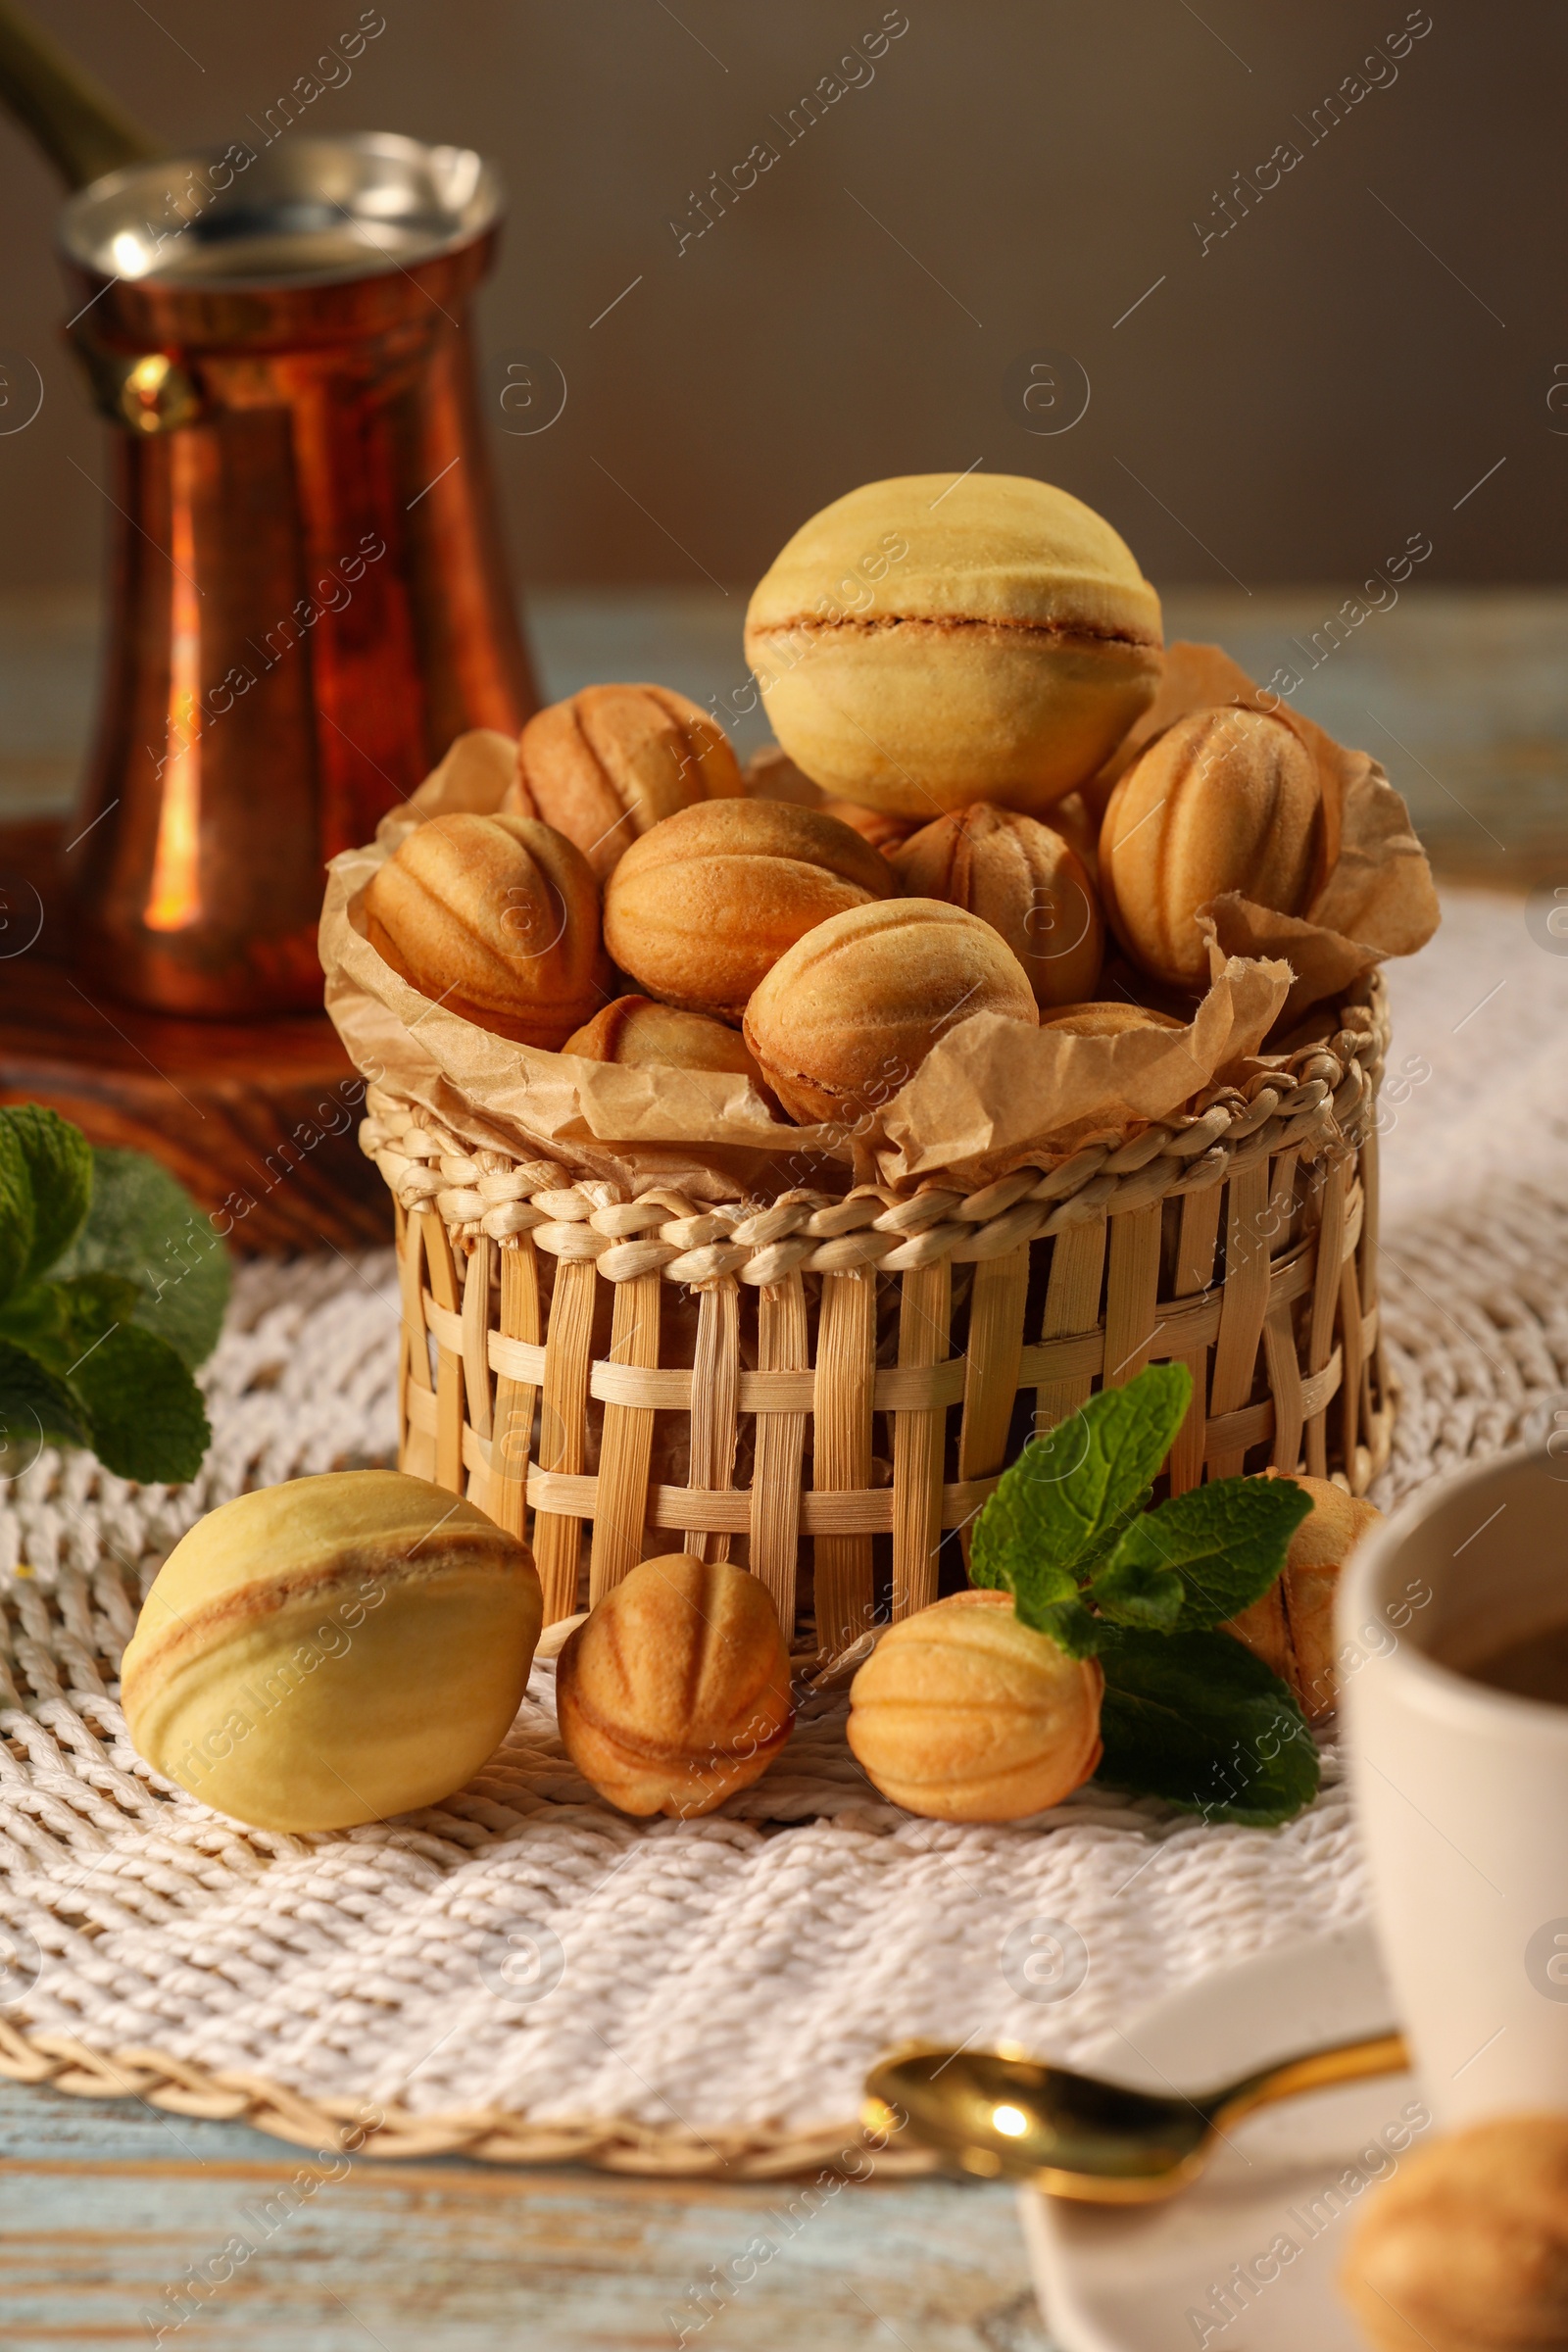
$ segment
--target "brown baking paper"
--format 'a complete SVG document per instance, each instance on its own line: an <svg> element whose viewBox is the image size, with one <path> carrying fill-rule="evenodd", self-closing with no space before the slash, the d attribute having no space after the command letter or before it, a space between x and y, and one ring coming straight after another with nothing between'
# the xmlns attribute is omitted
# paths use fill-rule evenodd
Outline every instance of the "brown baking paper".
<svg viewBox="0 0 1568 2352"><path fill-rule="evenodd" d="M869 1099L839 1126L798 1127L783 1120L751 1081L738 1075L603 1064L520 1045L485 1030L417 992L386 963L366 936L361 904L370 876L416 824L456 808L483 813L498 808L511 770L500 736L465 736L403 808L382 819L375 843L331 860L319 937L327 1008L356 1066L371 1080L419 1104L473 1146L561 1161L573 1175L605 1178L638 1192L664 1183L699 1200L771 1198L795 1185L840 1190L868 1177L907 1189L938 1172L973 1188L1024 1164L1054 1165L1088 1141L1126 1137L1217 1087L1249 1076L1292 984L1285 964L1214 956L1216 978L1189 1026L1096 1039L1071 1037L984 1014L960 1024L940 1040L913 1078L886 1102Z"/></svg>
<svg viewBox="0 0 1568 2352"><path fill-rule="evenodd" d="M977 1015L942 1039L908 1084L888 1103L868 1144L882 1181L903 1187L946 1170L978 1187L1026 1164L1054 1165L1091 1142L1126 1138L1154 1120L1169 1117L1217 1085L1237 1085L1256 1070L1262 1042L1279 1017L1291 984L1291 970L1281 962L1215 958L1215 976L1190 1026L1177 1030L1151 1027L1102 1038L1074 1037L1052 1029L1035 1030L994 1014Z"/></svg>
<svg viewBox="0 0 1568 2352"><path fill-rule="evenodd" d="M1326 731L1254 683L1220 647L1178 641L1169 647L1157 695L1089 789L1093 805L1102 812L1113 784L1157 735L1194 710L1232 706L1274 715L1291 727L1314 759L1322 783L1330 851L1328 877L1301 918L1277 913L1235 893L1224 894L1206 906L1220 948L1229 956L1278 957L1290 963L1294 977L1282 1017L1288 1025L1326 997L1341 995L1386 957L1413 953L1435 933L1441 916L1430 867L1401 798L1371 755L1340 746Z"/></svg>

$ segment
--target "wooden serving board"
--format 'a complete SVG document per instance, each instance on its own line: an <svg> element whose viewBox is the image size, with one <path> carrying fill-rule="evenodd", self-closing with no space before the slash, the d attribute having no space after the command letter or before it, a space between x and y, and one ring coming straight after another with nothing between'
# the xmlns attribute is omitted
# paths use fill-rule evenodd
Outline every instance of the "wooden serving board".
<svg viewBox="0 0 1568 2352"><path fill-rule="evenodd" d="M57 820L38 820L0 827L0 1102L40 1101L76 1122L95 1144L135 1147L154 1155L177 1177L234 1249L253 1254L391 1243L392 1205L378 1173L357 1149L364 1087L324 1013L249 1022L196 1020L156 1013L118 1002L74 961L71 913L57 873L64 829Z"/></svg>

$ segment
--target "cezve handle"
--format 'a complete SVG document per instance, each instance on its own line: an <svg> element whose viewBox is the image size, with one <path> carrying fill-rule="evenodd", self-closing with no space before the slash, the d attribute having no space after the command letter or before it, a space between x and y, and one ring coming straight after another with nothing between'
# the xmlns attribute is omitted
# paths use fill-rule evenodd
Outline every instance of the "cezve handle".
<svg viewBox="0 0 1568 2352"><path fill-rule="evenodd" d="M153 159L164 150L124 114L93 78L9 0L0 0L0 102L32 137L72 188L78 188L124 165Z"/></svg>

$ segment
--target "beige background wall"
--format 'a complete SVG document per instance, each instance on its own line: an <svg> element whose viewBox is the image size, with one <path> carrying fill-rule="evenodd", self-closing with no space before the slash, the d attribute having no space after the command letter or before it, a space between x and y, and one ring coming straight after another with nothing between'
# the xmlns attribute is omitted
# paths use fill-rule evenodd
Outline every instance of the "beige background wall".
<svg viewBox="0 0 1568 2352"><path fill-rule="evenodd" d="M1116 8L1050 0L382 0L386 28L307 114L313 128L387 127L480 145L501 160L512 193L511 231L480 319L487 354L543 348L570 386L565 413L548 433L497 439L497 470L520 575L532 581L748 581L814 507L867 475L985 465L1057 479L1108 514L1157 580L1222 586L1362 577L1417 532L1433 540L1429 580L1547 579L1561 572L1568 449L1546 396L1568 341L1561 306L1568 21L1554 0L1429 0L1431 29L1394 58L1386 38L1429 12L1382 0L1123 0ZM1 341L42 369L46 399L35 423L0 440L0 588L71 586L94 575L100 539L99 434L56 337L61 307L49 243L57 191L47 169L0 126ZM361 1L37 0L36 12L171 146L240 136L360 14ZM1020 391L1040 347L1071 355L1091 386L1087 414L1054 437L1030 432ZM789 113L886 16L908 26L789 145ZM779 160L681 252L669 220L699 226L692 197L764 139ZM1300 158L1259 201L1257 170L1285 141ZM1254 182L1228 211L1219 205L1239 169ZM1332 128L1323 101L1356 82Z"/></svg>

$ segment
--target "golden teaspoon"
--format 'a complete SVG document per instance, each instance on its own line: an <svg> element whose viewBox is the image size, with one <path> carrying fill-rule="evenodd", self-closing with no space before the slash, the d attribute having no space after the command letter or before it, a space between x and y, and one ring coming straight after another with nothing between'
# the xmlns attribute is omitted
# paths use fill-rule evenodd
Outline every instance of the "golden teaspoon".
<svg viewBox="0 0 1568 2352"><path fill-rule="evenodd" d="M1393 2034L1322 2048L1252 2073L1209 2093L1190 2098L1133 2090L1010 2051L956 2051L920 2041L903 2042L882 2055L868 2076L861 2119L866 2129L887 2136L902 2132L948 2153L974 2175L1022 2177L1050 2194L1090 2202L1132 2204L1167 2197L1199 2177L1220 2136L1242 2117L1258 2108L1307 2091L1401 2071L1410 2063L1402 2036Z"/></svg>

